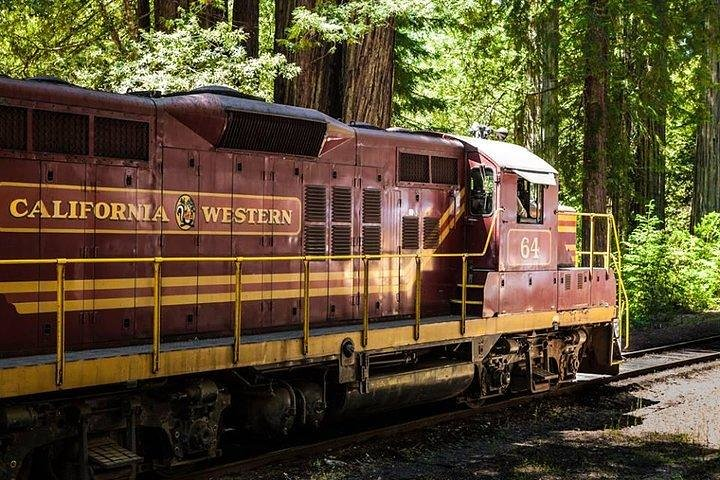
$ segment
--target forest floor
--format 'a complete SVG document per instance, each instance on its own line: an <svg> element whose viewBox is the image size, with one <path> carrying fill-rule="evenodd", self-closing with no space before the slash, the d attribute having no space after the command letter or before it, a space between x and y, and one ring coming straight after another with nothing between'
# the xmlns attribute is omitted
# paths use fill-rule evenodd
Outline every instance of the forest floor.
<svg viewBox="0 0 720 480"><path fill-rule="evenodd" d="M238 476L233 476L233 480L410 480L519 479L525 480L593 478L598 479L720 479L720 361L692 368L677 369L619 382L566 397L542 399L500 413L482 414L456 422L450 422L392 438L381 439L296 462L278 465ZM665 321L662 326L635 330L631 347L635 349L695 338L720 332L720 313L702 316L685 316Z"/></svg>

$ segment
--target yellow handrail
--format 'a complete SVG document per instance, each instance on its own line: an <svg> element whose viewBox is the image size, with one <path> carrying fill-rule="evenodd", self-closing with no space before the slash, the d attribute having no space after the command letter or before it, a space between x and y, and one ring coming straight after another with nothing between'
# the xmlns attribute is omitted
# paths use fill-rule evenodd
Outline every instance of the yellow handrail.
<svg viewBox="0 0 720 480"><path fill-rule="evenodd" d="M613 214L606 213L562 212L563 215L571 215L582 220L586 218L590 220L589 231L590 229L589 250L585 251L581 247L576 252L576 266L581 265L583 256L588 256L590 268L595 268L594 261L596 255L602 255L604 270L612 266L615 271L617 286L617 298L619 329L619 336L624 342L624 348L628 348L630 339L629 300L622 276L622 260L619 236L617 227ZM603 219L605 223L606 236L605 249L597 252L595 246L595 223L596 219ZM614 243L614 251L610 246ZM613 241L611 243L611 232Z"/></svg>

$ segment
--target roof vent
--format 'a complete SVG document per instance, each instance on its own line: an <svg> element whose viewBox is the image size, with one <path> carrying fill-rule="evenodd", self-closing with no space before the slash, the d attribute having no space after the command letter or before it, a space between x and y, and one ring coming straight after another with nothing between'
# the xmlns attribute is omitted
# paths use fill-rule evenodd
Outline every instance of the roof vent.
<svg viewBox="0 0 720 480"><path fill-rule="evenodd" d="M191 94L211 94L228 96L237 98L255 100L264 102L265 100L260 97L243 93L229 87L220 85L201 86L186 93Z"/></svg>
<svg viewBox="0 0 720 480"><path fill-rule="evenodd" d="M373 130L383 130L383 129L375 125L369 123L363 122L353 121L349 121L349 125L356 128L368 129Z"/></svg>

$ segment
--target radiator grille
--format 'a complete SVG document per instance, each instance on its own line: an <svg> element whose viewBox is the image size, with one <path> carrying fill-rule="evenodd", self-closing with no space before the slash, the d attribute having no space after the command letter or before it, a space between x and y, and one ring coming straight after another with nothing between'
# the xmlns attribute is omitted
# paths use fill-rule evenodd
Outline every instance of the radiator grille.
<svg viewBox="0 0 720 480"><path fill-rule="evenodd" d="M419 242L419 218L415 216L406 216L402 218L402 249L418 249L420 245Z"/></svg>
<svg viewBox="0 0 720 480"><path fill-rule="evenodd" d="M88 147L89 119L87 115L39 110L33 110L33 150L41 152L82 155L88 155Z"/></svg>
<svg viewBox="0 0 720 480"><path fill-rule="evenodd" d="M227 114L227 126L217 146L222 148L259 151L308 156L318 156L324 139L326 130L326 123L308 120L229 110Z"/></svg>
<svg viewBox="0 0 720 480"><path fill-rule="evenodd" d="M348 187L332 187L332 222L344 222L348 223L351 222L352 190Z"/></svg>
<svg viewBox="0 0 720 480"><path fill-rule="evenodd" d="M27 110L23 108L4 106L0 106L0 149L15 150L26 150L27 146Z"/></svg>
<svg viewBox="0 0 720 480"><path fill-rule="evenodd" d="M332 255L349 255L352 253L351 234L351 225L332 225L331 234L331 241Z"/></svg>
<svg viewBox="0 0 720 480"><path fill-rule="evenodd" d="M305 225L304 234L304 250L306 255L326 255L326 240L325 235L326 229L324 225Z"/></svg>
<svg viewBox="0 0 720 480"><path fill-rule="evenodd" d="M381 191L376 189L365 189L363 192L363 202L362 219L363 223L381 223Z"/></svg>
<svg viewBox="0 0 720 480"><path fill-rule="evenodd" d="M401 152L399 155L398 181L421 183L430 183L429 160L429 156L427 155L416 154Z"/></svg>
<svg viewBox="0 0 720 480"><path fill-rule="evenodd" d="M433 156L431 160L431 176L433 183L440 184L454 185L458 183L458 159L454 158L446 157Z"/></svg>
<svg viewBox="0 0 720 480"><path fill-rule="evenodd" d="M312 185L305 186L305 221L316 222L326 222L326 189L324 186Z"/></svg>
<svg viewBox="0 0 720 480"><path fill-rule="evenodd" d="M378 225L364 225L362 228L362 253L368 255L379 255L381 252L381 227Z"/></svg>
<svg viewBox="0 0 720 480"><path fill-rule="evenodd" d="M439 241L439 219L437 218L425 217L423 220L423 248L427 249L430 248L437 248Z"/></svg>
<svg viewBox="0 0 720 480"><path fill-rule="evenodd" d="M571 290L571 274L565 274L564 277L564 286L565 290Z"/></svg>
<svg viewBox="0 0 720 480"><path fill-rule="evenodd" d="M149 126L148 122L142 122L100 117L95 117L94 134L94 152L96 156L117 158L148 161L149 144Z"/></svg>
<svg viewBox="0 0 720 480"><path fill-rule="evenodd" d="M584 274L582 273L578 273L577 275L577 279L578 289L582 289L583 288L584 278Z"/></svg>

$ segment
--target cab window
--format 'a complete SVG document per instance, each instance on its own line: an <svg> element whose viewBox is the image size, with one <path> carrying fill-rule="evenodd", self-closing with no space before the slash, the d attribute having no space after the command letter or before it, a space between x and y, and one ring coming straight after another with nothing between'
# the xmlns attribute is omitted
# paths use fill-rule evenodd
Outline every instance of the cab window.
<svg viewBox="0 0 720 480"><path fill-rule="evenodd" d="M518 178L517 187L517 223L532 223L539 224L543 222L543 199L544 185L532 183L522 178Z"/></svg>
<svg viewBox="0 0 720 480"><path fill-rule="evenodd" d="M469 188L470 193L469 197L470 209L470 213L474 215L489 215L493 213L494 176L493 169L486 167L482 168L476 167L470 170L470 175L469 179L470 183Z"/></svg>

